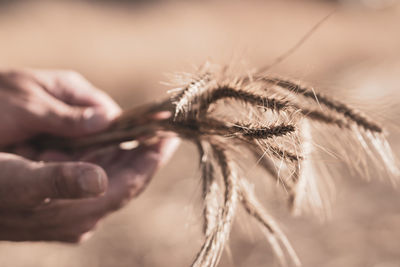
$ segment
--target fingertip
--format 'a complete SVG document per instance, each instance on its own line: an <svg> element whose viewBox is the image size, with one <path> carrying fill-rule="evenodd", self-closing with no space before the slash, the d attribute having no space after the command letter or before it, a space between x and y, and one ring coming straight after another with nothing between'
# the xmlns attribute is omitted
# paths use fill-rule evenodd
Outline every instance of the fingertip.
<svg viewBox="0 0 400 267"><path fill-rule="evenodd" d="M111 123L120 113L118 110L111 110L111 111L100 108L96 108L91 107L84 109L83 115L84 125L84 129L86 133L93 133L106 129Z"/></svg>
<svg viewBox="0 0 400 267"><path fill-rule="evenodd" d="M94 99L96 103L95 107L101 109L103 109L107 114L109 119L113 120L114 119L119 116L122 112L121 108L108 94L103 91L99 89L94 87L96 93L93 96Z"/></svg>
<svg viewBox="0 0 400 267"><path fill-rule="evenodd" d="M119 116L121 115L122 111L121 107L115 102L110 98L110 100L109 105L108 103L106 110L107 108L107 114L108 112L109 119L113 120Z"/></svg>

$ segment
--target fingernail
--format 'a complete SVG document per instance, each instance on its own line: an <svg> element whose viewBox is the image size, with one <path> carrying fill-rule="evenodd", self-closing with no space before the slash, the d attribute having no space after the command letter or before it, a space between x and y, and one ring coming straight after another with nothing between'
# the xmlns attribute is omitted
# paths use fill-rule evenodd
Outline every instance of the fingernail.
<svg viewBox="0 0 400 267"><path fill-rule="evenodd" d="M105 129L110 124L111 120L107 113L100 109L88 108L84 111L84 112L83 116L85 121L84 124L85 129L86 128L87 132L91 133L99 131Z"/></svg>
<svg viewBox="0 0 400 267"><path fill-rule="evenodd" d="M105 192L107 187L107 179L105 173L100 169L96 169L93 168L89 169L85 169L81 171L81 175L78 179L79 184L83 192L88 193L86 194L96 196Z"/></svg>

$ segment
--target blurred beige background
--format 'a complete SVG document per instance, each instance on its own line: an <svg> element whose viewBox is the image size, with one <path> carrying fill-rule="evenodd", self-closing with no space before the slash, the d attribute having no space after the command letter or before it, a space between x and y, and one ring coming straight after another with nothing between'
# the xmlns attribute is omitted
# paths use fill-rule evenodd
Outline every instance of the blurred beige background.
<svg viewBox="0 0 400 267"><path fill-rule="evenodd" d="M191 71L193 66L208 60L222 64L234 63L252 68L268 64L294 44L323 17L336 8L336 13L314 33L312 37L292 55L271 71L304 79L336 96L345 96L349 103L376 117L383 118L391 127L390 139L398 155L400 144L400 136L396 126L400 117L400 5L395 1L351 0L335 1L147 1L70 1L0 1L0 66L73 69L79 71L95 84L110 94L125 108L165 97L168 88L159 82L168 80L166 74L176 71ZM196 150L185 142L169 164L158 173L146 191L122 210L107 218L101 225L92 239L79 246L57 244L0 242L0 267L107 266L189 266L201 242L201 213L199 176ZM322 223L309 216L298 218L290 217L284 204L280 203L276 190L265 188L270 195L266 204L280 222L305 266L318 267L400 267L400 193L387 184L376 181L366 182L344 173L342 177L335 177L338 192L333 207L332 220ZM220 266L278 266L268 245L242 214L231 238L231 257L224 255Z"/></svg>

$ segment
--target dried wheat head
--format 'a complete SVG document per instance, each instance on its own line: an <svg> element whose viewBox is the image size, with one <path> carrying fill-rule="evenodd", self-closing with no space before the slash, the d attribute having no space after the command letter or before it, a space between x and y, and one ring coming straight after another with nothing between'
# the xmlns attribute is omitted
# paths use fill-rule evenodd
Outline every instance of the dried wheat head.
<svg viewBox="0 0 400 267"><path fill-rule="evenodd" d="M331 184L328 177L317 177L318 173L327 174L316 170L324 170L323 164L316 159L314 153L317 147L313 135L323 135L331 141L332 151L344 159L354 169L366 169L368 162L374 162L377 168L383 166L393 184L399 175L394 156L385 138L383 129L378 124L361 113L343 103L314 91L313 87L308 87L287 79L258 74L240 76L230 74L228 68L215 69L204 67L192 76L186 76L183 80L183 86L173 91L174 116L171 123L175 125L191 125L193 132L177 132L183 137L193 141L198 147L202 172L204 211L204 227L205 241L191 266L216 266L229 235L238 205L242 205L249 215L253 217L265 234L282 265L287 265L287 258L295 265L300 265L300 261L283 233L269 214L258 201L250 184L234 160L247 149L265 170L287 193L290 206L294 214L299 214L304 210L309 210L319 214L327 212L329 203L325 191Z"/></svg>

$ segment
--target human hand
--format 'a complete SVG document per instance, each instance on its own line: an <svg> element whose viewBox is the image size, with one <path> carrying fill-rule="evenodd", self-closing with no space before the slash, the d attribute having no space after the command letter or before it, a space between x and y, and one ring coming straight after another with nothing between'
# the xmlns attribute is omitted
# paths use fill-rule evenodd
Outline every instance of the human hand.
<svg viewBox="0 0 400 267"><path fill-rule="evenodd" d="M23 141L41 133L48 133L61 136L80 136L98 131L107 127L112 119L120 113L119 107L106 95L91 85L79 75L69 73L46 71L25 71L27 72L0 73L0 116L6 119L5 124L0 126L0 137L2 146L13 144L12 153L0 153L0 234L0 240L27 241L45 240L50 241L77 242L81 240L85 233L92 230L100 219L110 212L118 209L131 198L141 192L156 170L172 153L177 144L176 139L165 138L149 144L144 144L133 150L123 150L114 146L72 155L56 151L37 151Z"/></svg>
<svg viewBox="0 0 400 267"><path fill-rule="evenodd" d="M41 133L45 133L68 137L78 137L99 131L107 127L112 120L119 115L121 111L118 105L107 95L93 86L78 73L67 71L43 71L25 70L23 71L6 71L0 72L0 122L0 147L21 142Z"/></svg>

